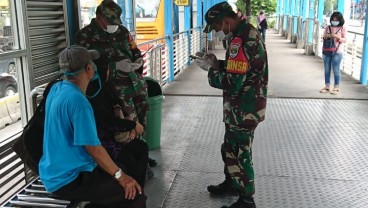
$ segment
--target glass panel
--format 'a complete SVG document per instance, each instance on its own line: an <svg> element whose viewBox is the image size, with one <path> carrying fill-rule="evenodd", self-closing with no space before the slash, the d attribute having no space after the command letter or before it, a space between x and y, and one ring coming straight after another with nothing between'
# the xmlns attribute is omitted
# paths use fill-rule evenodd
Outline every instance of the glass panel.
<svg viewBox="0 0 368 208"><path fill-rule="evenodd" d="M0 142L3 140L8 138L21 130L22 125L20 121L21 117L21 110L18 92L17 71L17 63L16 58L8 58L10 59L0 60ZM9 0L0 0L0 57L13 50L14 50L14 46L13 29L18 28L12 25L12 17L11 10L9 6Z"/></svg>
<svg viewBox="0 0 368 208"><path fill-rule="evenodd" d="M135 13L136 15L137 21L142 22L150 22L155 21L155 20L157 16L160 3L160 0L137 0L136 3L136 9Z"/></svg>
<svg viewBox="0 0 368 208"><path fill-rule="evenodd" d="M123 8L123 11L121 17L122 24L127 28L130 32L135 31L135 26L133 22L133 1L131 0L117 0L118 4Z"/></svg>
<svg viewBox="0 0 368 208"><path fill-rule="evenodd" d="M81 14L81 25L82 23L81 29L89 24L90 24L91 20L96 17L96 13L95 12L97 7L100 3L103 0L80 0Z"/></svg>

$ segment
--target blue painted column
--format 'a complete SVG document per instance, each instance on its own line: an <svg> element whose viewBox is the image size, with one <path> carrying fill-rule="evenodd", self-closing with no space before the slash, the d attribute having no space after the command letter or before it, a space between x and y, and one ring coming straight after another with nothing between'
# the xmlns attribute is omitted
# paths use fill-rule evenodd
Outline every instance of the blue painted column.
<svg viewBox="0 0 368 208"><path fill-rule="evenodd" d="M307 16L308 18L308 12L307 14L308 10L307 7L308 9L308 1L310 0L303 0L303 4L302 13L303 21L306 20Z"/></svg>
<svg viewBox="0 0 368 208"><path fill-rule="evenodd" d="M363 52L361 60L362 60L361 66L360 81L363 85L367 85L367 76L368 58L368 21L368 14L367 16L368 10L368 4L366 4L366 8L365 23L364 35L363 44Z"/></svg>
<svg viewBox="0 0 368 208"><path fill-rule="evenodd" d="M289 35L293 36L295 33L295 29L294 31L295 25L295 21L294 17L296 13L295 11L296 9L296 0L291 0L290 5L291 3L290 12L290 18L291 16L290 20L291 20L290 24L292 24L291 26L292 32L291 30L292 34ZM289 39L291 40L294 38Z"/></svg>
<svg viewBox="0 0 368 208"><path fill-rule="evenodd" d="M284 0L284 21L283 30L285 30L286 32L287 26L287 20L289 13L289 5L290 7L289 2L289 0Z"/></svg>
<svg viewBox="0 0 368 208"><path fill-rule="evenodd" d="M203 48L202 33L203 20L202 15L203 17L202 12L202 0L197 0L197 26L200 27L200 49L202 49Z"/></svg>
<svg viewBox="0 0 368 208"><path fill-rule="evenodd" d="M173 1L171 0L164 0L164 4L165 18L164 16L165 24L165 36L168 36L167 41L168 48L166 52L168 53L169 79L168 81L170 82L174 80L174 66L173 47L173 27L172 29L173 22L172 18L173 14L172 15L173 7Z"/></svg>
<svg viewBox="0 0 368 208"><path fill-rule="evenodd" d="M344 15L345 0L338 0L338 6L337 10L343 14Z"/></svg>
<svg viewBox="0 0 368 208"><path fill-rule="evenodd" d="M302 21L302 25L301 27L303 32L301 33L302 37L302 40L306 41L305 33L304 32L305 28L303 23L306 19L307 18L307 14L308 0L300 0L302 1L301 4L301 13Z"/></svg>
<svg viewBox="0 0 368 208"><path fill-rule="evenodd" d="M184 31L186 31L186 37L188 41L188 55L187 53L188 60L188 64L190 64L190 61L189 56L191 52L191 30L190 32L191 26L191 13L190 6L184 6ZM192 1L190 1L190 4L192 4Z"/></svg>
<svg viewBox="0 0 368 208"><path fill-rule="evenodd" d="M318 20L321 25L323 22L323 17L324 5L325 1L323 0L318 0Z"/></svg>
<svg viewBox="0 0 368 208"><path fill-rule="evenodd" d="M214 5L213 2L213 0L204 0L206 1L203 1L207 3L206 10L204 10L204 16L205 14L208 10L210 7ZM207 33L207 37L209 41L212 41L212 33Z"/></svg>
<svg viewBox="0 0 368 208"><path fill-rule="evenodd" d="M309 17L310 21L309 24L309 28L308 43L311 44L312 44L313 38L313 26L314 18L315 4L314 6L315 0L309 0Z"/></svg>
<svg viewBox="0 0 368 208"><path fill-rule="evenodd" d="M295 11L294 16L295 14L294 21L294 35L297 35L298 18L300 15L300 0L296 0L295 3L295 8L294 13Z"/></svg>

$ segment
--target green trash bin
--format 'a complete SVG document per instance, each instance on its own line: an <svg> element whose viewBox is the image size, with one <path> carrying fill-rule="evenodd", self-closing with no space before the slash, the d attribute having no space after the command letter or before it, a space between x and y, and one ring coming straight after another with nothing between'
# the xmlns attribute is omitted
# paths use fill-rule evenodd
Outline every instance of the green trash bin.
<svg viewBox="0 0 368 208"><path fill-rule="evenodd" d="M148 146L150 150L156 149L160 147L161 128L162 118L162 103L164 99L164 97L162 94L162 90L160 84L155 80L149 77L144 77L148 87L147 92L148 90L148 96L147 100L148 104L148 110L146 116L146 121L145 138Z"/></svg>

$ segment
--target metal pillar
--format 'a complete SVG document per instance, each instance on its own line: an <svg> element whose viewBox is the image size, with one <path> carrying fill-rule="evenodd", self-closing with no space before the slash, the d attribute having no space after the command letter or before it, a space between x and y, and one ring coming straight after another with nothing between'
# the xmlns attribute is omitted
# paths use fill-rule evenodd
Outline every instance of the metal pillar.
<svg viewBox="0 0 368 208"><path fill-rule="evenodd" d="M345 5L345 0L338 0L338 9L336 9L344 15Z"/></svg>
<svg viewBox="0 0 368 208"><path fill-rule="evenodd" d="M202 13L203 12L202 9L202 0L197 0L197 26L202 28L199 29L202 30L203 22ZM200 33L200 49L204 48L203 47L203 43L202 38L203 38L202 33L202 31Z"/></svg>
<svg viewBox="0 0 368 208"><path fill-rule="evenodd" d="M297 38L298 26L298 16L300 16L300 0L295 0L295 1L294 18L293 16L294 20L294 32L293 36L295 40L292 40L293 43L295 43Z"/></svg>
<svg viewBox="0 0 368 208"><path fill-rule="evenodd" d="M314 19L315 5L315 0L309 0L309 27L305 29L308 29L308 33L307 42L305 50L305 54L308 55L314 54L313 53L313 39Z"/></svg>
<svg viewBox="0 0 368 208"><path fill-rule="evenodd" d="M174 53L173 46L173 29L172 25L173 25L172 19L173 13L172 15L173 7L173 1L171 0L164 0L164 4L165 18L164 16L165 24L165 36L168 36L167 41L167 47L168 47L167 51L169 71L169 82L173 81L174 79L174 61L173 51Z"/></svg>
<svg viewBox="0 0 368 208"><path fill-rule="evenodd" d="M323 22L323 16L324 6L325 0L318 0L318 20L321 25Z"/></svg>
<svg viewBox="0 0 368 208"><path fill-rule="evenodd" d="M362 60L361 66L360 81L363 85L367 85L367 76L368 58L368 21L368 14L367 16L368 8L368 4L366 4L366 8L365 23L364 36L363 43L363 51L361 60Z"/></svg>
<svg viewBox="0 0 368 208"><path fill-rule="evenodd" d="M287 20L289 13L289 0L284 0L284 19L283 30L283 34L286 36L287 24Z"/></svg>
<svg viewBox="0 0 368 208"><path fill-rule="evenodd" d="M294 23L295 7L295 1L297 0L290 0L289 4L290 4L289 16L288 35L288 40L289 38L291 43L293 40L293 32L294 34L293 29L294 29L293 25Z"/></svg>
<svg viewBox="0 0 368 208"><path fill-rule="evenodd" d="M184 31L188 31L186 32L188 43L188 52L187 57L189 57L189 56L191 52L191 30L190 32L191 26L191 13L190 6L184 6ZM188 58L188 64L190 64L190 59ZM192 2L189 3L192 4Z"/></svg>

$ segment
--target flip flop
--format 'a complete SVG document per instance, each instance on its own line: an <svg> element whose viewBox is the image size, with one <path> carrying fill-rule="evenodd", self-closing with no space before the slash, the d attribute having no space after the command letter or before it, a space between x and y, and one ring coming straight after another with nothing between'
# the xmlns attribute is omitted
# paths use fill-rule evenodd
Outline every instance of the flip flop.
<svg viewBox="0 0 368 208"><path fill-rule="evenodd" d="M320 93L326 93L330 91L330 89L326 87L322 89L321 88Z"/></svg>
<svg viewBox="0 0 368 208"><path fill-rule="evenodd" d="M334 89L330 92L332 95L336 95L339 94L339 89L336 88Z"/></svg>

